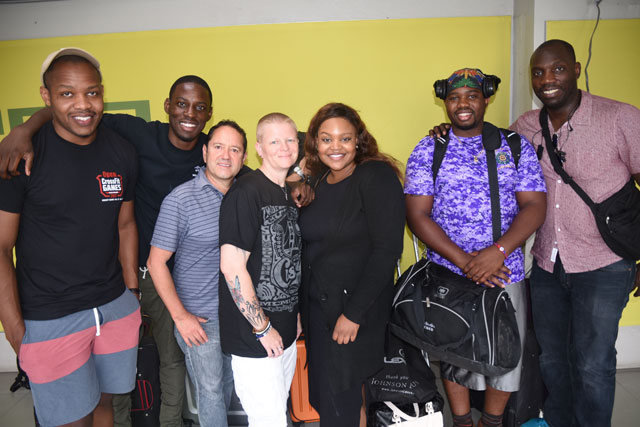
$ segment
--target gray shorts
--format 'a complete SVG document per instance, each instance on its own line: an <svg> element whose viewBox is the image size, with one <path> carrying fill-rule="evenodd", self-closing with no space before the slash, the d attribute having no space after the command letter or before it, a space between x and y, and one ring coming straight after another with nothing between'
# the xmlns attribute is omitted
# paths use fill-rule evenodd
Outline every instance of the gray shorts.
<svg viewBox="0 0 640 427"><path fill-rule="evenodd" d="M486 390L487 386L497 390L508 392L514 392L519 390L520 382L522 359L522 355L515 369L501 376L490 377L463 369L442 361L440 362L441 378L451 381L473 390ZM515 314L521 341L521 347L523 348L525 339L527 319L526 288L523 280L516 283L508 285L506 289L515 310Z"/></svg>
<svg viewBox="0 0 640 427"><path fill-rule="evenodd" d="M35 409L41 425L49 427L77 421L92 412L98 404L101 393L127 393L134 389L140 318L138 299L126 289L118 298L102 306L77 312L53 320L25 320L25 333L19 352L19 362L29 377Z"/></svg>

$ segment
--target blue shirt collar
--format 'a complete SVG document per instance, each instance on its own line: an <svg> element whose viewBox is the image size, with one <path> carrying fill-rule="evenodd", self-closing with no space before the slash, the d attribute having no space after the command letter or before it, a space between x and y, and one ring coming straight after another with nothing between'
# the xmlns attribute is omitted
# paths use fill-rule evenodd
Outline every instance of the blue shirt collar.
<svg viewBox="0 0 640 427"><path fill-rule="evenodd" d="M221 194L222 194L208 179L205 173L206 166L202 166L201 168L200 166L198 173L194 179L195 181L195 185L197 189L202 189L207 186L209 186L217 192Z"/></svg>

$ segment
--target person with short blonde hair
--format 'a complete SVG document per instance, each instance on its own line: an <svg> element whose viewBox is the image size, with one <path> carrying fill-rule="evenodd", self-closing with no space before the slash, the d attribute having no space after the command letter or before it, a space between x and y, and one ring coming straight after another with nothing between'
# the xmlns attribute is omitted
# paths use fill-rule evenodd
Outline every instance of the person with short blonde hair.
<svg viewBox="0 0 640 427"><path fill-rule="evenodd" d="M258 142L260 142L266 126L270 124L279 123L285 123L291 126L297 134L297 127L295 123L291 118L286 115L281 113L276 112L274 113L270 113L262 117L258 122L256 129L256 137Z"/></svg>
<svg viewBox="0 0 640 427"><path fill-rule="evenodd" d="M237 394L248 417L250 426L285 427L288 395L296 364L296 339L300 332L298 309L298 294L301 272L300 264L301 238L298 223L298 212L285 182L288 170L296 160L298 152L297 130L294 122L286 115L272 112L258 121L256 149L263 162L258 169L245 175L234 184L223 200L220 215L220 267L223 274L219 289L220 326L222 350L232 356L232 369Z"/></svg>

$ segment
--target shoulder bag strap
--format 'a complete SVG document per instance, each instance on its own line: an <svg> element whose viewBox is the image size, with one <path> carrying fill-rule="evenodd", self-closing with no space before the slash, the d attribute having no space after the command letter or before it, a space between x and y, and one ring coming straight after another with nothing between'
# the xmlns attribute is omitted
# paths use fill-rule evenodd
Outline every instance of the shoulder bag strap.
<svg viewBox="0 0 640 427"><path fill-rule="evenodd" d="M546 150L551 163L556 173L562 178L565 183L570 185L575 192L579 195L595 215L596 206L593 201L579 185L575 182L571 176L569 176L562 166L558 157L555 153L548 125L548 113L546 108L542 108L539 115L539 120L543 137L544 137Z"/></svg>

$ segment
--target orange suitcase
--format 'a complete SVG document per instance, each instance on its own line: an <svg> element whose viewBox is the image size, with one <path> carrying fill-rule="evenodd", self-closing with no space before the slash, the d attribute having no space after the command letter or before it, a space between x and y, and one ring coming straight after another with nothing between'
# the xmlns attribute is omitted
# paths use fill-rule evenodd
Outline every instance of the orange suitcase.
<svg viewBox="0 0 640 427"><path fill-rule="evenodd" d="M291 387L290 394L291 403L290 412L293 423L310 422L315 422L319 421L319 415L309 402L309 397L308 374L306 366L306 350L304 338L300 337L297 341L297 359L296 368Z"/></svg>

